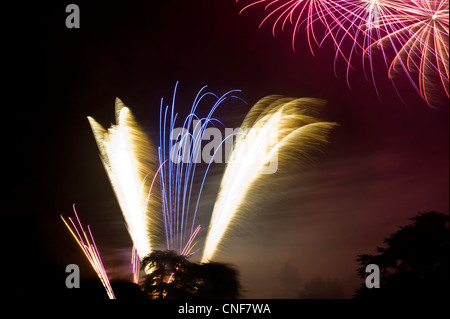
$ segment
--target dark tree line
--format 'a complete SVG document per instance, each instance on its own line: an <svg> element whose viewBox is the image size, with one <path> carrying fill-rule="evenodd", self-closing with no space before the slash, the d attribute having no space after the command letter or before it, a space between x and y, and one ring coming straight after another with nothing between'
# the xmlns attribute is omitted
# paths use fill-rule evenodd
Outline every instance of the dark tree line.
<svg viewBox="0 0 450 319"><path fill-rule="evenodd" d="M356 256L360 266L357 271L358 275L364 281L354 294L355 299L376 299L387 300L428 298L439 299L450 297L450 246L449 215L436 212L420 213L411 219L412 223L402 227L397 231L385 238L383 247L376 247L376 254L363 254ZM190 262L185 256L178 255L175 251L157 250L142 259L142 268L147 271L141 286L127 282L112 282L112 287L118 299L162 298L181 299L231 299L240 297L242 292L238 272L232 265L217 262L199 263ZM342 286L336 281L314 278L305 284L305 289L299 293L298 298L343 298ZM367 288L364 282L367 275L366 266L370 264L376 264L380 270L380 288ZM83 283L84 291L92 294L92 299L106 296L101 283L95 280L94 285L89 282ZM295 267L289 266L279 280L288 283L299 276ZM69 295L73 297L87 297L75 290Z"/></svg>
<svg viewBox="0 0 450 319"><path fill-rule="evenodd" d="M200 263L195 263L188 261L186 257L178 255L175 251L163 251L157 250L145 257L142 261L142 268L148 271L142 286L144 293L153 298L192 299L233 299L239 297L241 292L241 287L238 278L238 273L236 269L230 265L216 262Z"/></svg>
<svg viewBox="0 0 450 319"><path fill-rule="evenodd" d="M441 298L450 296L450 256L449 233L449 215L436 212L420 213L411 219L414 223L402 227L384 240L385 247L377 247L377 255L363 254L357 256L357 260L361 266L358 270L358 274L363 280L367 275L365 269L368 264L377 264L380 270L380 288L369 289L363 284L356 292L355 297L360 299L367 298L395 299L402 298Z"/></svg>

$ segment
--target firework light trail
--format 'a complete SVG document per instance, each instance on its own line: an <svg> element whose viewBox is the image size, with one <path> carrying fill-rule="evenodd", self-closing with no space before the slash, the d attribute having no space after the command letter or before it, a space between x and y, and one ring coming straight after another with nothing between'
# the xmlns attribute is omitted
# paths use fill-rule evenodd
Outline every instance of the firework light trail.
<svg viewBox="0 0 450 319"><path fill-rule="evenodd" d="M329 131L334 127L336 123L322 122L314 118L317 111L324 102L317 99L299 99L272 95L262 99L252 107L243 121L240 132L232 134L221 140L212 157L205 163L206 169L196 171L196 164L202 161L202 142L208 126L222 123L213 116L215 110L229 99L241 99L234 95L238 90L230 91L220 96L210 92L205 92L205 87L198 92L190 111L180 128L175 128L178 115L175 110L176 85L171 105L165 106L162 98L160 112L160 143L158 150L159 168L155 171L150 169L152 163L147 163L145 159L153 160L149 141L134 121L130 111L120 100L116 99L117 124L106 130L89 116L89 120L100 150L101 157L126 221L128 230L133 241L132 259L134 282L139 283L139 261L154 249L150 244L148 228L153 226L147 215L157 219L155 204L151 202L153 186L158 179L161 195L162 217L167 249L174 250L187 257L191 256L201 227L196 222L200 199L207 175L215 156L224 142L231 137L237 136L220 187L219 194L215 203L203 251L202 262L210 261L230 224L239 214L242 205L251 189L263 174L274 173L279 163L293 158L302 161L311 159L313 153L326 144ZM92 262L106 288L109 284L96 247L89 248L93 238L89 241L85 232L86 245L70 217L75 232L63 218L64 222ZM213 102L204 118L195 114L201 103L210 103L212 97ZM87 249L97 252L98 257L89 257ZM152 183L146 182L152 177Z"/></svg>
<svg viewBox="0 0 450 319"><path fill-rule="evenodd" d="M213 155L209 161L205 170L201 172L198 178L198 169L196 175L197 164L202 161L202 143L207 128L216 124L223 124L213 116L214 112L229 99L239 99L235 94L240 90L231 90L220 96L210 92L205 92L206 86L198 92L192 104L190 112L182 122L182 127L176 127L178 115L175 111L175 104L178 82L175 88L171 105L163 106L165 100L161 99L160 118L160 144L158 151L160 163L166 162L161 171L160 176L163 218L166 238L167 249L177 251L182 255L188 256L193 248L195 238L200 230L200 225L196 225L196 220L200 199L208 172L214 157ZM195 114L201 103L209 103L210 99L214 99L207 115L202 117ZM198 189L194 189L195 179L200 183ZM197 199L190 199L195 192Z"/></svg>
<svg viewBox="0 0 450 319"><path fill-rule="evenodd" d="M374 47L372 44L394 30L392 27L400 22L397 16L397 9L387 1L381 0L362 0L358 1L337 1L335 16L336 17L328 26L328 30L324 40L331 36L334 40L336 47L341 49L336 50L334 65L335 76L337 76L336 68L339 57L343 57L347 64L346 78L348 86L351 87L350 79L350 70L354 68L355 60L361 59L362 63L362 67L367 80L372 82L378 95L379 93L374 72L374 63L373 56L376 50L380 50L386 69L390 64L388 55L385 51L383 46ZM345 44L349 42L349 47Z"/></svg>
<svg viewBox="0 0 450 319"><path fill-rule="evenodd" d="M107 294L110 299L116 299L114 294L108 277L95 242L89 224L87 227L87 233L84 229L76 212L75 205L73 205L73 210L76 218L77 224L73 221L71 217L68 217L69 222L67 222L61 214L61 218L68 229L78 244L89 261L91 265L97 274L103 285L106 290Z"/></svg>
<svg viewBox="0 0 450 319"><path fill-rule="evenodd" d="M292 47L295 52L295 43L300 27L305 26L308 44L312 54L314 55L313 44L320 46L321 39L317 34L317 25L328 25L328 16L335 17L334 9L335 1L329 0L260 0L254 1L241 9L240 13L255 5L261 4L265 4L265 10L270 12L262 21L259 26L260 27L270 19L275 19L272 29L272 33L275 37L276 28L280 25L282 30L284 30L288 22L293 26L292 43ZM324 30L319 27L319 32Z"/></svg>
<svg viewBox="0 0 450 319"><path fill-rule="evenodd" d="M302 26L306 30L307 42L312 53L314 43L321 47L326 39L331 39L336 51L334 67L336 72L336 62L340 56L347 62L346 78L349 86L349 73L357 57L361 57L364 74L374 85L379 96L374 71L377 67L373 57L379 53L387 69L386 74L393 84L400 97L399 91L394 83L393 73L401 71L420 95L429 105L433 104L433 95L441 88L448 97L449 60L449 2L445 0L293 0L236 0L236 2L249 2L242 8L241 13L250 7L262 5L267 13L260 25L273 20L272 33L280 24L283 31L289 22L293 27L292 44L295 51L295 41Z"/></svg>
<svg viewBox="0 0 450 319"><path fill-rule="evenodd" d="M309 160L313 152L318 150L323 145L327 143L328 132L337 124L317 120L314 116L318 108L325 103L317 99L300 99L277 96L269 96L256 103L246 116L241 127L242 133L237 135L235 144L222 179L218 196L213 211L202 258L202 263L211 260L231 223L238 215L241 207L253 185L265 174L271 173L270 166L274 163L288 159L294 151L298 155L297 160Z"/></svg>
<svg viewBox="0 0 450 319"><path fill-rule="evenodd" d="M88 118L99 149L101 158L126 222L127 228L138 256L141 259L150 253L152 249L150 231L155 228L155 215L158 210L158 201L153 197L149 196L151 186L146 183L146 177L156 175L154 167L157 163L156 152L150 143L146 135L139 127L135 121L129 109L117 98L115 103L117 124L106 130L90 116Z"/></svg>
<svg viewBox="0 0 450 319"><path fill-rule="evenodd" d="M372 46L382 47L389 43L395 52L395 56L391 61L389 68L389 78L394 71L403 70L420 95L430 104L433 88L440 85L448 97L449 73L449 2L445 0L414 0L408 1L396 0L398 12L391 20L395 19L395 23L380 22L381 27L392 28L388 34L376 41Z"/></svg>
<svg viewBox="0 0 450 319"><path fill-rule="evenodd" d="M140 259L137 250L135 246L133 246L132 249L131 263L132 267L133 278L133 282L137 284L139 283L140 265ZM148 206L154 185L159 173L160 173L162 166L167 162L163 162L159 167L154 176L150 186L148 194L145 201L143 211L147 211ZM147 178L149 174L148 174L144 177L143 186ZM141 192L140 196L141 196L143 187L141 187Z"/></svg>

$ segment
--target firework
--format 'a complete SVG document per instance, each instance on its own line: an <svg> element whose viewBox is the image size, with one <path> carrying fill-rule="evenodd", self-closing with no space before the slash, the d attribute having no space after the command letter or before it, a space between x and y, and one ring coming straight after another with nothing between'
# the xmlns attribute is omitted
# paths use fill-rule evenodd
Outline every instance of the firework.
<svg viewBox="0 0 450 319"><path fill-rule="evenodd" d="M431 104L429 91L434 87L441 85L448 97L448 37L449 33L448 20L448 1L438 0L417 0L413 1L393 0L362 0L354 2L338 1L339 22L334 22L329 29L330 33L335 32L333 39L339 39L339 52L348 63L347 74L347 81L349 85L349 71L351 67L351 61L358 56L362 57L363 68L367 78L371 80L378 94L379 93L374 75L374 65L373 56L379 51L388 71L388 77L395 86L392 73L402 71L416 90L427 103ZM346 52L342 49L345 37L351 39L351 49Z"/></svg>
<svg viewBox="0 0 450 319"><path fill-rule="evenodd" d="M115 103L117 124L106 130L91 117L88 118L100 151L101 158L126 222L127 228L137 253L141 259L150 253L152 249L150 231L155 228L156 219L155 215L158 209L158 202L154 197L150 196L152 184L147 182L147 177L156 175L154 167L157 162L156 152L150 143L146 135L139 127L135 121L129 109L117 98Z"/></svg>
<svg viewBox="0 0 450 319"><path fill-rule="evenodd" d="M316 99L300 99L277 96L267 96L254 105L245 117L239 132L235 132L220 141L204 170L196 170L196 164L200 162L202 142L208 126L221 122L213 117L215 110L229 98L241 99L233 94L239 90L230 91L220 96L204 91L205 87L199 91L181 128L175 129L178 116L175 110L176 85L171 106L165 106L162 98L160 112L160 143L158 150L159 169L151 170L152 164L145 161L148 156L153 161L150 144L145 134L139 129L130 112L120 100L116 99L117 124L106 130L89 116L89 120L100 151L100 155L121 208L133 243L131 260L134 282L139 283L139 261L155 247L149 245L148 228L153 226L147 215L157 219L155 206L152 202L152 191L155 181L159 179L163 226L168 250L177 250L181 256L191 257L201 227L196 221L200 199L207 175L216 154L225 141L236 136L236 140L220 185L219 194L215 203L201 261L208 262L215 253L231 223L241 211L241 207L254 185L261 182L261 175L275 172L279 162L286 162L296 152L296 160L304 161L312 158L314 152L327 143L328 132L337 124L319 121L315 116L323 101ZM74 229L62 218L93 266L111 298L114 296L89 227L89 239L76 214L81 231L76 227L74 222L68 218ZM200 105L207 97L215 99L206 116L202 117L195 114ZM199 184L193 181L200 171ZM174 274L170 274L167 283L171 282ZM192 191L197 186L199 191Z"/></svg>
<svg viewBox="0 0 450 319"><path fill-rule="evenodd" d="M131 259L133 278L133 282L137 284L139 283L140 263L140 259L137 250L135 246L133 246L132 249L132 254ZM147 211L149 201L152 194L153 187L155 182L162 167L165 163L166 162L163 162L158 169L155 174L151 183L149 190L149 192L145 201L143 211ZM146 177L147 179L148 173L144 179L145 182Z"/></svg>
<svg viewBox="0 0 450 319"><path fill-rule="evenodd" d="M140 268L140 260L136 249L133 245L132 250L131 258L130 262L132 266L133 281L135 284L139 284Z"/></svg>
<svg viewBox="0 0 450 319"><path fill-rule="evenodd" d="M115 299L115 297L105 268L103 264L89 225L87 227L87 233L84 229L76 212L75 205L73 205L73 210L76 218L77 224L73 221L71 217L68 218L69 222L67 222L61 214L61 218L68 229L80 247L98 276L106 290L107 294L110 299Z"/></svg>
<svg viewBox="0 0 450 319"><path fill-rule="evenodd" d="M175 111L175 101L178 83L175 88L171 106L163 106L165 100L161 99L160 118L160 144L158 151L160 163L164 163L160 175L160 179L164 227L166 238L166 245L168 250L176 250L182 255L188 255L194 244L194 240L200 229L196 222L200 199L208 172L214 156L210 160L203 174L196 178L197 165L201 160L202 153L201 148L204 135L207 127L221 122L213 117L214 111L229 98L238 98L233 94L240 91L233 90L219 96L211 92L205 92L206 86L198 92L192 104L190 112L182 122L181 127L176 127L178 115ZM207 115L203 117L196 115L198 107L208 96L214 100ZM199 188L194 190L195 179L199 181ZM193 193L197 194L196 200L190 201Z"/></svg>
<svg viewBox="0 0 450 319"><path fill-rule="evenodd" d="M253 185L265 174L272 173L270 166L286 159L295 151L299 155L298 159L307 159L311 157L312 152L317 150L327 142L327 136L330 129L334 127L335 123L319 121L312 115L324 102L316 99L303 99L287 98L279 96L269 96L262 99L249 111L241 126L241 134L237 135L235 145L221 182L218 196L213 211L202 258L202 262L207 262L212 258L231 223L239 213L240 209Z"/></svg>
<svg viewBox="0 0 450 319"><path fill-rule="evenodd" d="M348 86L352 86L349 80L350 70L354 68L355 60L361 59L364 73L367 79L372 82L378 94L378 90L374 74L374 63L373 59L374 51L380 51L386 68L390 65L390 60L384 46L373 47L373 43L382 38L394 30L393 26L401 23L397 17L397 8L391 1L381 0L362 0L358 1L336 1L335 12L335 19L328 24L328 30L325 38L330 37L334 40L336 48L340 48L336 52L334 64L334 69L337 77L336 66L340 56L346 61L347 65L346 77Z"/></svg>
<svg viewBox="0 0 450 319"><path fill-rule="evenodd" d="M314 44L320 46L325 32L322 26L328 26L328 22L331 17L333 21L338 21L335 15L335 1L327 0L261 0L253 1L242 9L240 13L251 7L256 5L265 4L265 10L269 12L259 25L259 27L270 20L274 20L272 29L272 33L275 37L276 29L279 25L283 31L289 22L293 27L292 40L292 47L295 52L295 42L299 31L302 26L305 28L307 37L308 44L312 54L314 55Z"/></svg>

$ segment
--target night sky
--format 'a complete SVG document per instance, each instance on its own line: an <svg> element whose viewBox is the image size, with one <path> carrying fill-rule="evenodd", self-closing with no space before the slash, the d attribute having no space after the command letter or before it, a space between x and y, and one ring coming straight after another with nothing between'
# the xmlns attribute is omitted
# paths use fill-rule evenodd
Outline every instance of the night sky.
<svg viewBox="0 0 450 319"><path fill-rule="evenodd" d="M15 103L11 108L17 127L9 133L16 150L10 175L14 178L6 226L9 238L15 238L11 252L26 251L30 259L39 261L32 267L39 274L36 279L45 296L56 296L64 290L65 266L71 263L80 265L82 276L87 278L96 276L58 216L71 216L74 202L83 223L91 225L106 266L112 278L131 280L131 269L128 264L131 243L118 205L98 155L98 150L86 117L92 116L106 127L114 122L114 98L119 97L130 107L138 122L156 145L160 99L171 100L175 83L180 80L176 108L184 115L199 89L205 85L213 92L221 95L231 89L243 90L239 95L248 105L238 103L221 108L216 115L228 126L236 128L254 103L268 94L320 98L329 101L321 115L322 119L339 123L332 133L330 143L312 165L283 167L257 194L252 194L242 222L235 227L217 255L217 260L232 263L239 269L246 298L300 298L306 282L318 277L342 285L343 297L349 298L362 282L356 273L356 254L373 253L383 240L420 211L437 211L448 214L449 113L446 98L430 109L399 73L397 79L405 104L398 97L380 64L377 72L380 98L359 68L351 72L351 90L347 85L343 60L337 63L337 77L333 70L334 47L327 42L312 55L303 36L298 39L295 52L292 48L290 29L272 36L270 24L257 29L263 15L262 9L249 10L239 16L239 6L232 0L134 1L76 1L81 10L81 29L65 28L65 6L73 2L48 1L32 13L31 27L18 29L20 21L9 25L18 32L14 42L23 44L16 74L10 80L22 87L32 87L13 96ZM206 215L214 203L223 166L217 166L211 173L207 190L202 198L202 208ZM20 278L31 270L26 262L15 270ZM20 280L14 282L13 292L22 295Z"/></svg>

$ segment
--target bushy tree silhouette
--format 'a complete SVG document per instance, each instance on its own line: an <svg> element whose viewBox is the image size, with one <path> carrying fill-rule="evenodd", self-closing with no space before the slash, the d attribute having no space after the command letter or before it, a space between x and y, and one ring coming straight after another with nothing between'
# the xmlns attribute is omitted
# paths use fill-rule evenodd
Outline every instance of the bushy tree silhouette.
<svg viewBox="0 0 450 319"><path fill-rule="evenodd" d="M197 278L195 278L198 288L197 292L193 297L197 299L224 299L237 298L240 294L240 290L241 288L238 279L238 272L232 265L216 262L207 262L209 263L198 264L194 264L197 269Z"/></svg>
<svg viewBox="0 0 450 319"><path fill-rule="evenodd" d="M238 273L236 269L230 265L216 262L200 263L200 264L189 262L185 256L180 256L174 251L154 251L142 260L142 268L147 270L147 274L143 283L143 291L152 298L189 299L232 299L240 296L241 287L238 280Z"/></svg>
<svg viewBox="0 0 450 319"><path fill-rule="evenodd" d="M368 264L377 264L380 270L380 289L368 289L364 284L355 292L355 298L384 298L388 299L407 298L441 298L450 294L450 273L449 216L438 212L420 213L411 219L413 223L402 228L383 240L387 247L377 247L377 255L362 254L356 257L361 266L358 270L358 275L364 279L367 274L364 270Z"/></svg>
<svg viewBox="0 0 450 319"><path fill-rule="evenodd" d="M141 265L142 269L146 270L147 274L143 283L143 292L154 298L164 298L168 295L173 298L189 298L189 291L194 287L180 287L180 284L186 285L190 283L185 278L184 271L190 264L184 256L178 255L175 251L169 250L164 251L156 250L143 258Z"/></svg>

